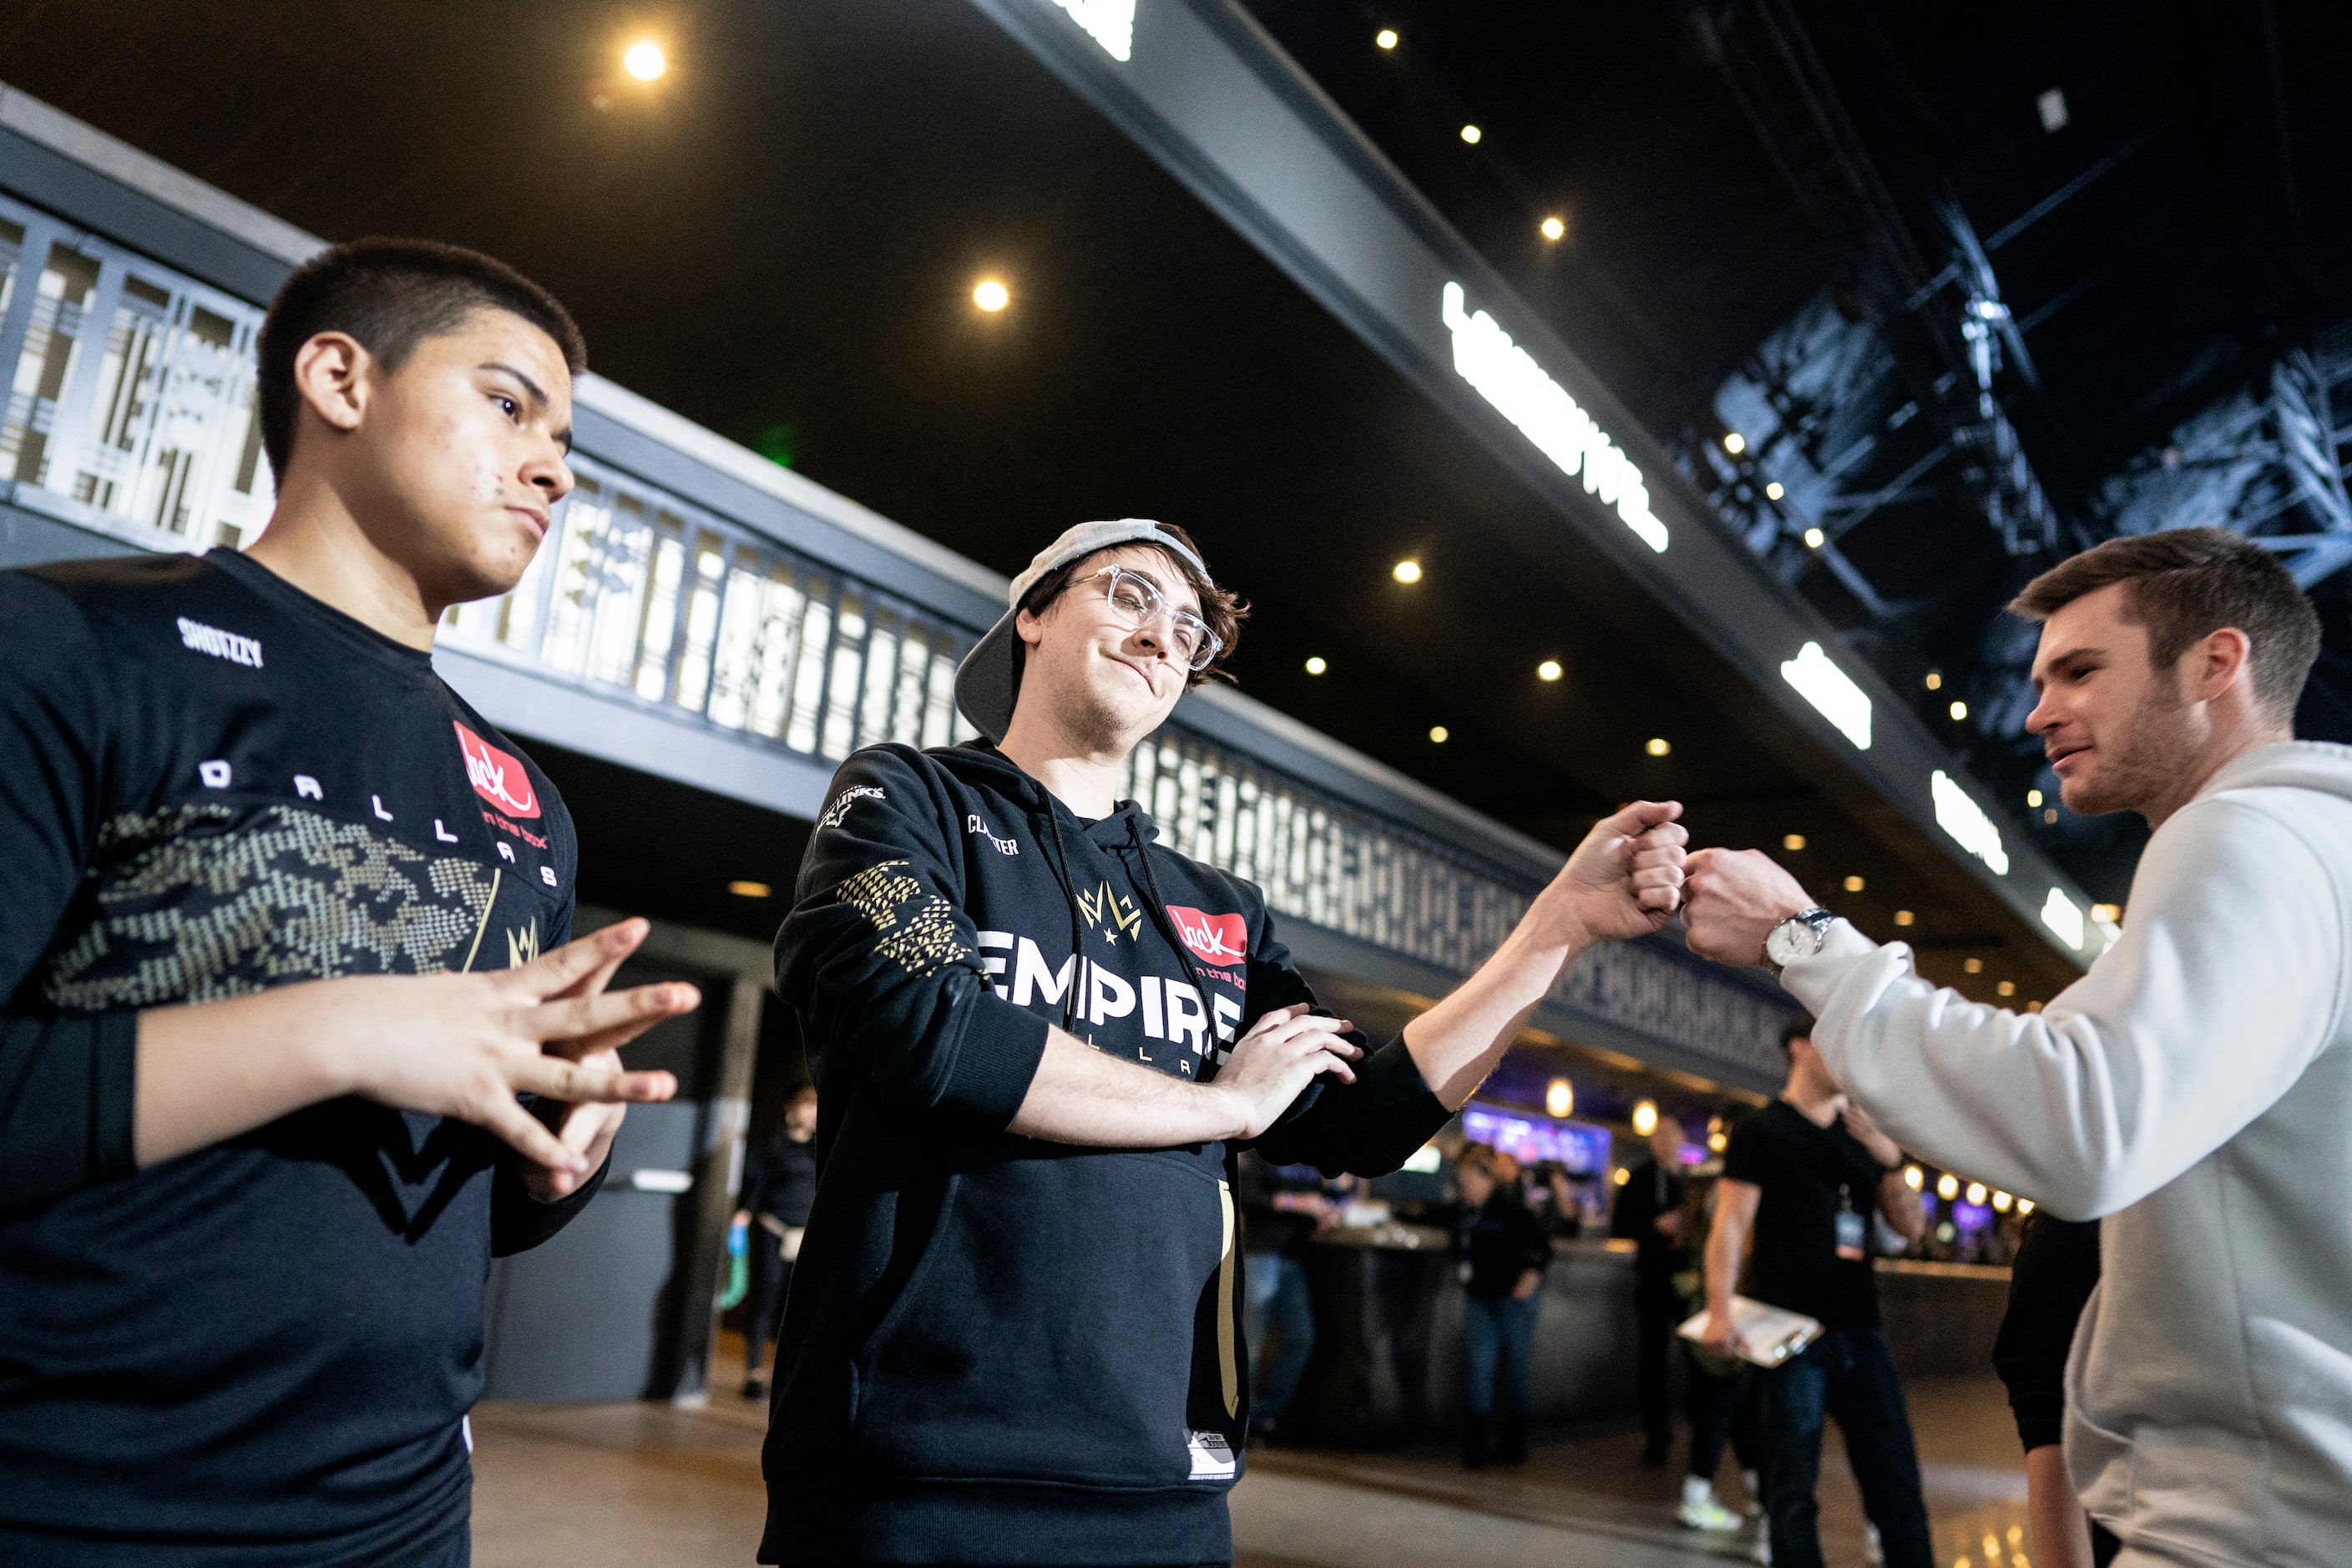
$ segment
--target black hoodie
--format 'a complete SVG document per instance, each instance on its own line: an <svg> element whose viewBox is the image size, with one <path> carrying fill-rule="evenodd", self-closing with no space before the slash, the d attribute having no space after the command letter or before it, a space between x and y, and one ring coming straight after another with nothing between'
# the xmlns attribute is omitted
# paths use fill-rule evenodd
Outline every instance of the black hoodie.
<svg viewBox="0 0 2352 1568"><path fill-rule="evenodd" d="M1197 1563L1232 1556L1224 1495L1239 1476L1247 1392L1230 1147L1218 1143L1119 1152L1034 1141L1008 1132L1055 1024L1120 1058L1197 1080L1212 1078L1233 1040L1265 1012L1311 998L1254 886L1156 845L1150 819L1133 802L1086 823L985 743L929 752L879 745L848 758L816 827L777 947L778 991L801 1021L819 1099L819 1189L793 1286L764 1463L771 1504L761 1563ZM1370 1175L1394 1170L1449 1119L1399 1039L1360 1062L1355 1085L1313 1085L1259 1145L1270 1160Z"/></svg>

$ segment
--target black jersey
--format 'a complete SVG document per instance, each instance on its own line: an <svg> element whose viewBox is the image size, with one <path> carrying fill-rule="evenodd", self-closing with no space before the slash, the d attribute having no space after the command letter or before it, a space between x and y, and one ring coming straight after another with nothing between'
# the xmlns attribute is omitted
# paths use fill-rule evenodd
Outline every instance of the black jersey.
<svg viewBox="0 0 2352 1568"><path fill-rule="evenodd" d="M490 1258L550 1237L594 1190L550 1205L530 1199L504 1145L473 1126L350 1098L316 1105L242 1136L133 1173L129 1168L131 1047L137 1010L331 977L508 967L568 938L576 850L567 813L540 771L435 676L428 655L392 642L229 551L0 572L0 994L8 998L0 1082L0 1561L52 1563L327 1563L394 1562L463 1524L471 1491L464 1417L482 1386L483 1289ZM58 1153L33 1170L5 1145Z"/></svg>

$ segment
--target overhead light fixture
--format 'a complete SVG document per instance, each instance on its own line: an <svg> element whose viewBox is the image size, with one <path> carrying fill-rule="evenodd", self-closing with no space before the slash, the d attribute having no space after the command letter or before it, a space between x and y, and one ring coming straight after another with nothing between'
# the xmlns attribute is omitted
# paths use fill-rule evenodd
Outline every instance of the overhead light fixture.
<svg viewBox="0 0 2352 1568"><path fill-rule="evenodd" d="M665 74L667 66L665 54L658 45L649 40L640 40L629 46L623 56L623 66L627 74L640 81L652 81Z"/></svg>
<svg viewBox="0 0 2352 1568"><path fill-rule="evenodd" d="M1989 1194L1989 1191L1983 1183L1978 1182L1968 1184L1965 1200L1971 1205L1980 1206L1986 1204Z"/></svg>
<svg viewBox="0 0 2352 1568"><path fill-rule="evenodd" d="M1612 1181L1614 1185L1624 1186L1630 1182L1630 1171L1627 1167L1620 1166L1615 1168L1612 1173Z"/></svg>
<svg viewBox="0 0 2352 1568"><path fill-rule="evenodd" d="M1644 479L1631 459L1527 352L1516 344L1486 311L1467 312L1465 291L1457 282L1448 281L1442 290L1441 319L1451 333L1455 371L1569 477L1581 476L1584 489L1613 510L1653 551L1663 553L1669 545L1668 531L1652 512Z"/></svg>
<svg viewBox="0 0 2352 1568"><path fill-rule="evenodd" d="M1768 482L1765 488L1765 493L1768 499L1776 501L1781 500L1785 493L1783 486L1777 480Z"/></svg>
<svg viewBox="0 0 2352 1568"><path fill-rule="evenodd" d="M1417 560L1406 559L1396 563L1392 568L1392 578L1401 584L1410 584L1417 583L1423 578L1423 569Z"/></svg>
<svg viewBox="0 0 2352 1568"><path fill-rule="evenodd" d="M2060 889L2053 887L2049 890L2039 916L2045 928L2070 946L2079 951L2085 946L2086 927L2084 912Z"/></svg>
<svg viewBox="0 0 2352 1568"><path fill-rule="evenodd" d="M1393 50L1400 43L1400 36L1394 28L1382 28L1375 36L1375 46L1383 50Z"/></svg>
<svg viewBox="0 0 2352 1568"><path fill-rule="evenodd" d="M1997 994L2005 998L2015 995L2016 987L2014 982L2004 980L1998 983L1996 989Z"/></svg>
<svg viewBox="0 0 2352 1568"><path fill-rule="evenodd" d="M1055 4L1069 14L1080 27L1095 39L1112 58L1123 63L1130 59L1137 0L1055 0Z"/></svg>
<svg viewBox="0 0 2352 1568"><path fill-rule="evenodd" d="M981 280L974 288L972 297L974 304L982 310L992 313L1002 311L1009 303L1009 290L1002 281L993 279Z"/></svg>
<svg viewBox="0 0 2352 1568"><path fill-rule="evenodd" d="M1668 741L1662 737L1653 737L1645 742L1644 751L1650 757L1660 758L1668 755L1672 749Z"/></svg>
<svg viewBox="0 0 2352 1568"><path fill-rule="evenodd" d="M738 879L728 883L727 889L732 895L748 899L763 900L772 897L772 887L767 882Z"/></svg>
<svg viewBox="0 0 2352 1568"><path fill-rule="evenodd" d="M1802 852L1807 847L1807 840L1805 835L1799 833L1790 833L1783 836L1782 844L1785 851L1793 852Z"/></svg>
<svg viewBox="0 0 2352 1568"><path fill-rule="evenodd" d="M2039 94L2036 100L2037 115L2043 130L2048 133L2053 133L2064 128L2070 121L2070 112L2063 89L2053 87Z"/></svg>
<svg viewBox="0 0 2352 1568"><path fill-rule="evenodd" d="M1450 737L1450 731L1444 725L1432 726L1428 732L1428 738L1432 742L1442 744L1447 742Z"/></svg>
<svg viewBox="0 0 2352 1568"><path fill-rule="evenodd" d="M2043 796L2042 792L2037 788L2028 790L2026 796L2026 804L2032 808L2039 808L2042 805Z"/></svg>
<svg viewBox="0 0 2352 1568"><path fill-rule="evenodd" d="M1825 532L1817 526L1808 526L1802 536L1805 543L1809 549L1819 550L1826 542Z"/></svg>
<svg viewBox="0 0 2352 1568"><path fill-rule="evenodd" d="M1744 452L1747 443L1744 437L1740 432L1735 430L1726 433L1722 439L1722 443L1727 452L1732 455L1737 456Z"/></svg>
<svg viewBox="0 0 2352 1568"><path fill-rule="evenodd" d="M2055 825L2059 818L2057 810L2053 807L2045 808L2042 814L2042 819L2046 825Z"/></svg>
<svg viewBox="0 0 2352 1568"><path fill-rule="evenodd" d="M1937 1185L1937 1192L1938 1196L1948 1202L1958 1196L1959 1190L1959 1184L1958 1178L1948 1172L1941 1176Z"/></svg>
<svg viewBox="0 0 2352 1568"><path fill-rule="evenodd" d="M2001 1191L1995 1191L1991 1196L1991 1206L1999 1213L2008 1213L2013 1205L2014 1200L2011 1194Z"/></svg>
<svg viewBox="0 0 2352 1568"><path fill-rule="evenodd" d="M1481 142L1483 135L1481 128L1475 124L1465 124L1461 129L1459 134L1462 141L1467 144L1475 145Z"/></svg>
<svg viewBox="0 0 2352 1568"><path fill-rule="evenodd" d="M1548 682L1555 682L1560 679L1564 672L1562 665L1557 659L1548 659L1541 662L1537 668L1537 673L1539 679Z"/></svg>
<svg viewBox="0 0 2352 1568"><path fill-rule="evenodd" d="M1916 912L1906 909L1895 910L1894 922L1897 927L1908 928L1916 924Z"/></svg>
<svg viewBox="0 0 2352 1568"><path fill-rule="evenodd" d="M1557 216L1548 216L1539 224L1539 232L1546 240L1557 242L1564 237L1566 226L1563 219Z"/></svg>
<svg viewBox="0 0 2352 1568"><path fill-rule="evenodd" d="M1845 891L1852 893L1857 893L1865 889L1865 879L1859 875L1849 875L1843 879L1843 886Z"/></svg>
<svg viewBox="0 0 2352 1568"><path fill-rule="evenodd" d="M1318 676L1326 672L1328 666L1326 659L1320 656L1311 656L1305 662L1305 670L1311 676Z"/></svg>
<svg viewBox="0 0 2352 1568"><path fill-rule="evenodd" d="M1981 860L1998 875L2008 875L2010 863L1997 826L1963 787L1939 769L1930 774L1931 801L1937 824L1960 847Z"/></svg>
<svg viewBox="0 0 2352 1568"><path fill-rule="evenodd" d="M1564 1119L1571 1116L1574 1107L1573 1085L1567 1078L1556 1078L1551 1079L1546 1090L1545 1102L1547 1112L1555 1119Z"/></svg>
<svg viewBox="0 0 2352 1568"><path fill-rule="evenodd" d="M1914 1192L1921 1190L1924 1184L1924 1173L1921 1167L1915 1163L1906 1165L1903 1173L1906 1186Z"/></svg>
<svg viewBox="0 0 2352 1568"><path fill-rule="evenodd" d="M1637 1135L1646 1138L1655 1131L1659 1118L1659 1110L1654 1101L1644 1099L1637 1102L1632 1110L1631 1124Z"/></svg>
<svg viewBox="0 0 2352 1568"><path fill-rule="evenodd" d="M1968 704L1964 700L1955 700L1949 704L1948 712L1951 719L1955 721L1965 721L1969 713Z"/></svg>
<svg viewBox="0 0 2352 1568"><path fill-rule="evenodd" d="M1964 972L1969 974L1980 973L1983 967L1983 960L1978 957L1966 957L1963 962Z"/></svg>
<svg viewBox="0 0 2352 1568"><path fill-rule="evenodd" d="M1938 671L1929 671L1925 678L1925 687L1931 691L1940 689L1943 683L1943 679Z"/></svg>
<svg viewBox="0 0 2352 1568"><path fill-rule="evenodd" d="M2122 916L2121 906L2112 903L2095 903L2092 906L2091 916L2094 921L2113 924L2119 922Z"/></svg>
<svg viewBox="0 0 2352 1568"><path fill-rule="evenodd" d="M2034 1210L2036 1206L2035 1203L2029 1199L2020 1198L2017 1202L2017 1212L2021 1215L2030 1215Z"/></svg>
<svg viewBox="0 0 2352 1568"><path fill-rule="evenodd" d="M1728 1139L1726 1133L1719 1131L1709 1133L1706 1142L1706 1146L1712 1152L1722 1153L1727 1150Z"/></svg>
<svg viewBox="0 0 2352 1568"><path fill-rule="evenodd" d="M1799 649L1796 657L1779 665L1782 678L1857 748L1867 752L1872 742L1872 703L1868 696L1815 641L1808 641Z"/></svg>

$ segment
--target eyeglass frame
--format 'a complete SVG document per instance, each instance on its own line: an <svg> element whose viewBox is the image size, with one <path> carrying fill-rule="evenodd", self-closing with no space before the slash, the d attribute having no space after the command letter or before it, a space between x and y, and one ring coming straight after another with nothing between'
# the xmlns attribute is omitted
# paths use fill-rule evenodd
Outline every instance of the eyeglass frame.
<svg viewBox="0 0 2352 1568"><path fill-rule="evenodd" d="M1188 621L1199 628L1200 642L1196 652L1186 659L1189 672L1196 675L1208 668L1225 647L1223 640L1201 616L1170 605L1168 594L1149 574L1132 567L1108 565L1082 578L1070 579L1064 590L1105 578L1112 580L1105 587L1105 600L1118 616L1115 593L1120 579L1133 580L1145 593L1150 602L1143 616L1130 629L1141 631L1164 616L1173 631Z"/></svg>

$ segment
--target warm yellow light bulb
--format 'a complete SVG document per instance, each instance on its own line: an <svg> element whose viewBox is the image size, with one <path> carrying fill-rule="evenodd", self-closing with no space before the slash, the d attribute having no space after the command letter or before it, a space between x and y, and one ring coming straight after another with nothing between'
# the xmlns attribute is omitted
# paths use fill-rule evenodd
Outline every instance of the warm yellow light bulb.
<svg viewBox="0 0 2352 1568"><path fill-rule="evenodd" d="M1559 241L1565 235L1565 225L1563 219L1557 216L1548 216L1540 222L1539 232L1547 241Z"/></svg>
<svg viewBox="0 0 2352 1568"><path fill-rule="evenodd" d="M1659 1110L1654 1101L1645 1099L1637 1102L1632 1112L1631 1123L1637 1135L1646 1138L1655 1130L1659 1117Z"/></svg>
<svg viewBox="0 0 2352 1568"><path fill-rule="evenodd" d="M1784 835L1782 841L1784 850L1793 852L1805 850L1808 842L1806 837L1800 833L1790 833Z"/></svg>
<svg viewBox="0 0 2352 1568"><path fill-rule="evenodd" d="M1959 1184L1956 1176L1948 1173L1939 1179L1936 1189L1938 1196L1947 1202L1958 1196L1959 1190Z"/></svg>
<svg viewBox="0 0 2352 1568"><path fill-rule="evenodd" d="M1450 731L1444 725L1432 726L1427 734L1431 742L1442 744L1449 740Z"/></svg>
<svg viewBox="0 0 2352 1568"><path fill-rule="evenodd" d="M1664 757L1670 753L1671 746L1668 741L1661 737L1653 737L1646 742L1644 747L1645 752L1650 756L1655 758Z"/></svg>
<svg viewBox="0 0 2352 1568"><path fill-rule="evenodd" d="M1909 927L1916 923L1916 913L1908 910L1899 910L1895 912L1894 921L1897 927Z"/></svg>
<svg viewBox="0 0 2352 1568"><path fill-rule="evenodd" d="M1784 488L1778 480L1768 482L1765 488L1765 494L1769 500L1780 500L1785 493Z"/></svg>
<svg viewBox="0 0 2352 1568"><path fill-rule="evenodd" d="M1564 673L1562 665L1557 659L1546 659L1538 666L1537 672L1539 679L1548 682L1559 681Z"/></svg>
<svg viewBox="0 0 2352 1568"><path fill-rule="evenodd" d="M1806 528L1802 536L1807 548L1819 550L1826 542L1825 532L1817 526Z"/></svg>
<svg viewBox="0 0 2352 1568"><path fill-rule="evenodd" d="M1743 435L1737 431L1727 432L1723 438L1723 445L1727 453L1737 456L1744 452L1747 445Z"/></svg>
<svg viewBox="0 0 2352 1568"><path fill-rule="evenodd" d="M1555 1118L1565 1119L1572 1114L1574 1103L1573 1085L1566 1078L1558 1078L1551 1080L1547 1089L1545 1101L1548 1113Z"/></svg>
<svg viewBox="0 0 2352 1568"><path fill-rule="evenodd" d="M1320 656L1313 656L1305 660L1305 669L1309 675L1318 676L1326 672L1328 666L1326 659Z"/></svg>
<svg viewBox="0 0 2352 1568"><path fill-rule="evenodd" d="M1906 1185L1911 1190L1917 1191L1921 1189L1924 1184L1924 1172L1917 1164L1906 1165L1903 1174Z"/></svg>
<svg viewBox="0 0 2352 1568"><path fill-rule="evenodd" d="M641 81L652 81L665 74L667 68L666 57L659 46L649 40L641 40L630 46L624 54L623 66L630 76Z"/></svg>
<svg viewBox="0 0 2352 1568"><path fill-rule="evenodd" d="M1465 124L1461 128L1460 134L1461 140L1467 144L1475 145L1482 140L1483 134L1481 128L1475 124Z"/></svg>
<svg viewBox="0 0 2352 1568"><path fill-rule="evenodd" d="M993 279L981 280L975 287L972 295L974 304L982 310L993 313L1003 310L1009 303L1009 290L1002 281Z"/></svg>
<svg viewBox="0 0 2352 1568"><path fill-rule="evenodd" d="M1407 584L1417 584L1423 577L1423 568L1416 560L1407 559L1396 563L1392 569L1392 576L1399 583Z"/></svg>
<svg viewBox="0 0 2352 1568"><path fill-rule="evenodd" d="M1942 683L1942 678L1939 672L1929 671L1925 678L1925 684L1927 689L1931 691L1940 689Z"/></svg>
<svg viewBox="0 0 2352 1568"><path fill-rule="evenodd" d="M1375 36L1376 46L1383 50L1393 50L1400 43L1400 36L1396 30L1391 28L1382 28Z"/></svg>
<svg viewBox="0 0 2352 1568"><path fill-rule="evenodd" d="M1949 705L1948 712L1953 721L1964 721L1968 718L1969 709L1968 704L1963 700L1954 700Z"/></svg>
<svg viewBox="0 0 2352 1568"><path fill-rule="evenodd" d="M1865 887L1865 879L1860 875L1849 875L1843 880L1843 886L1847 892L1862 892Z"/></svg>

